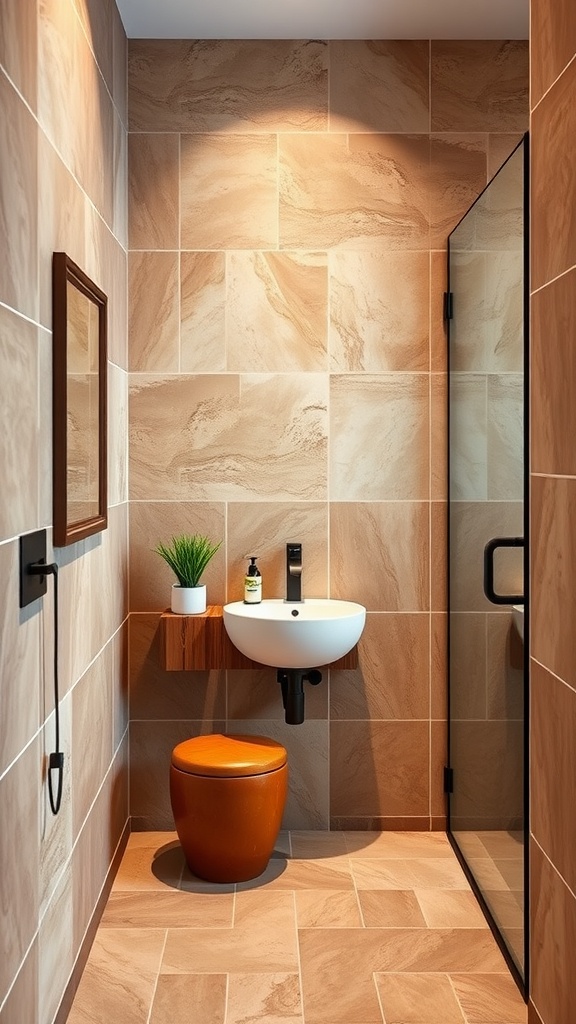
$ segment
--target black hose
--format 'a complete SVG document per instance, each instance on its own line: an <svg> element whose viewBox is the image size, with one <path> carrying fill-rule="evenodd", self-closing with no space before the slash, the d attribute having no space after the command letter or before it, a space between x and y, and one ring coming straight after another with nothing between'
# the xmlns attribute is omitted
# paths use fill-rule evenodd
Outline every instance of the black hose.
<svg viewBox="0 0 576 1024"><path fill-rule="evenodd" d="M53 575L54 579L54 698L55 724L55 751L50 753L48 761L48 789L50 806L53 814L58 814L61 805L63 786L64 755L60 748L59 693L58 652L59 643L58 632L58 567L56 563L31 563L28 568L29 573L36 575ZM54 795L53 779L52 774L53 770L58 772L56 795Z"/></svg>

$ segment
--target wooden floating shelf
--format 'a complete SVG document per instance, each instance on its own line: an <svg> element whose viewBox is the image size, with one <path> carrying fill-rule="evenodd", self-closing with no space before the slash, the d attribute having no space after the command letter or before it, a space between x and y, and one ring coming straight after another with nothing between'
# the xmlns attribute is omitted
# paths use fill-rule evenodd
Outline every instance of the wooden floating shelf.
<svg viewBox="0 0 576 1024"><path fill-rule="evenodd" d="M213 669L258 669L270 667L253 661L242 654L231 642L224 628L222 605L209 605L205 613L193 615L176 614L169 611L162 613L160 619L161 649L164 668L168 671L199 671ZM355 669L358 665L357 646L346 655L337 661L332 663L330 667L338 669Z"/></svg>

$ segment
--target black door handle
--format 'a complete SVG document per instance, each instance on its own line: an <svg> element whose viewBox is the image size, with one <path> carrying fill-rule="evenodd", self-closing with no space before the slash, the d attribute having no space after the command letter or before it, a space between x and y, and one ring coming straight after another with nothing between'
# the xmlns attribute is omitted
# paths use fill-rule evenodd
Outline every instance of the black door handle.
<svg viewBox="0 0 576 1024"><path fill-rule="evenodd" d="M493 538L487 543L484 549L484 564L483 587L486 598L491 602L498 605L506 605L511 604L524 603L524 595L500 595L495 592L494 587L494 552L499 547L508 547L515 548L524 546L524 537L504 537L502 538Z"/></svg>

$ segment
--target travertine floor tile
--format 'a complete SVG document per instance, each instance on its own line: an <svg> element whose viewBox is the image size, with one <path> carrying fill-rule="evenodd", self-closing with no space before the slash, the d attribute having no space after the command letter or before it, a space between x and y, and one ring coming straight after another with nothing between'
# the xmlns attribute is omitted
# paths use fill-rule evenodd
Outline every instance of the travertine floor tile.
<svg viewBox="0 0 576 1024"><path fill-rule="evenodd" d="M341 832L315 831L291 831L292 854L293 858L309 860L316 858L330 858L349 855L345 834Z"/></svg>
<svg viewBox="0 0 576 1024"><path fill-rule="evenodd" d="M147 1024L149 1012L166 933L164 929L103 929L98 931L68 1019L69 1024L108 1024L112 1021L120 1021L124 1024Z"/></svg>
<svg viewBox="0 0 576 1024"><path fill-rule="evenodd" d="M258 974L238 974L232 973L229 978L228 998L226 1024L287 1024L302 1024L302 1010L300 994L299 978L297 973Z"/></svg>
<svg viewBox="0 0 576 1024"><path fill-rule="evenodd" d="M390 890L359 890L358 895L364 923L367 928L395 928L428 927L414 891Z"/></svg>
<svg viewBox="0 0 576 1024"><path fill-rule="evenodd" d="M418 889L415 894L422 910L427 925L432 928L465 928L472 927L477 928L488 927L486 920L474 895L471 891L452 891L428 889Z"/></svg>
<svg viewBox="0 0 576 1024"><path fill-rule="evenodd" d="M401 859L409 858L440 857L454 858L454 854L445 834L438 832L392 832L348 832L344 834L349 856L364 859L372 858Z"/></svg>
<svg viewBox="0 0 576 1024"><path fill-rule="evenodd" d="M254 889L254 885L260 886L265 883L268 890L277 889L291 890L310 889L334 889L339 890L354 889L349 859L345 858L325 858L312 860L271 860L265 872L256 880L238 883L238 891Z"/></svg>
<svg viewBox="0 0 576 1024"><path fill-rule="evenodd" d="M391 974L375 974L375 981L380 998L386 1024L464 1024L464 1018L447 975L441 974Z"/></svg>
<svg viewBox="0 0 576 1024"><path fill-rule="evenodd" d="M295 892L297 920L299 928L307 928L362 927L362 922L357 898L355 891L316 891L304 890Z"/></svg>
<svg viewBox="0 0 576 1024"><path fill-rule="evenodd" d="M441 858L401 860L375 859L365 861L358 859L351 861L353 877L358 889L406 889L425 888L469 890L469 885L460 866L455 859Z"/></svg>
<svg viewBox="0 0 576 1024"><path fill-rule="evenodd" d="M520 1024L526 1021L526 1006L512 978L505 974L478 974L474 975L452 974L450 976L457 996L466 1018L467 1024L488 1024L499 1019Z"/></svg>
<svg viewBox="0 0 576 1024"><path fill-rule="evenodd" d="M196 1024L224 1024L226 1003L227 978L225 974L206 974L202 975L163 975L159 976L149 1024L190 1024L191 1019Z"/></svg>
<svg viewBox="0 0 576 1024"><path fill-rule="evenodd" d="M215 928L232 926L234 894L171 892L115 892L111 893L101 921L101 927L129 928L140 927L168 928L185 927Z"/></svg>
<svg viewBox="0 0 576 1024"><path fill-rule="evenodd" d="M184 859L179 844L168 844L158 847L145 847L127 848L112 887L114 891L131 891L162 890L168 887L178 888L184 866Z"/></svg>

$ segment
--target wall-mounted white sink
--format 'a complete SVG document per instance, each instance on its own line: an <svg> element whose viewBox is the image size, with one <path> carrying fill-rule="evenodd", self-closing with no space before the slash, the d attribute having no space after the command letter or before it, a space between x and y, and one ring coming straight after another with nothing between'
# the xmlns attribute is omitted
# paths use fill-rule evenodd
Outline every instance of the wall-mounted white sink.
<svg viewBox="0 0 576 1024"><path fill-rule="evenodd" d="M516 628L521 639L524 639L524 605L512 605L512 611L513 621Z"/></svg>
<svg viewBox="0 0 576 1024"><path fill-rule="evenodd" d="M224 626L231 641L244 655L257 662L278 668L314 668L336 661L351 650L360 638L365 622L366 610L361 604L340 600L312 598L299 603L288 603L281 599L269 599L253 605L235 601L223 607Z"/></svg>

